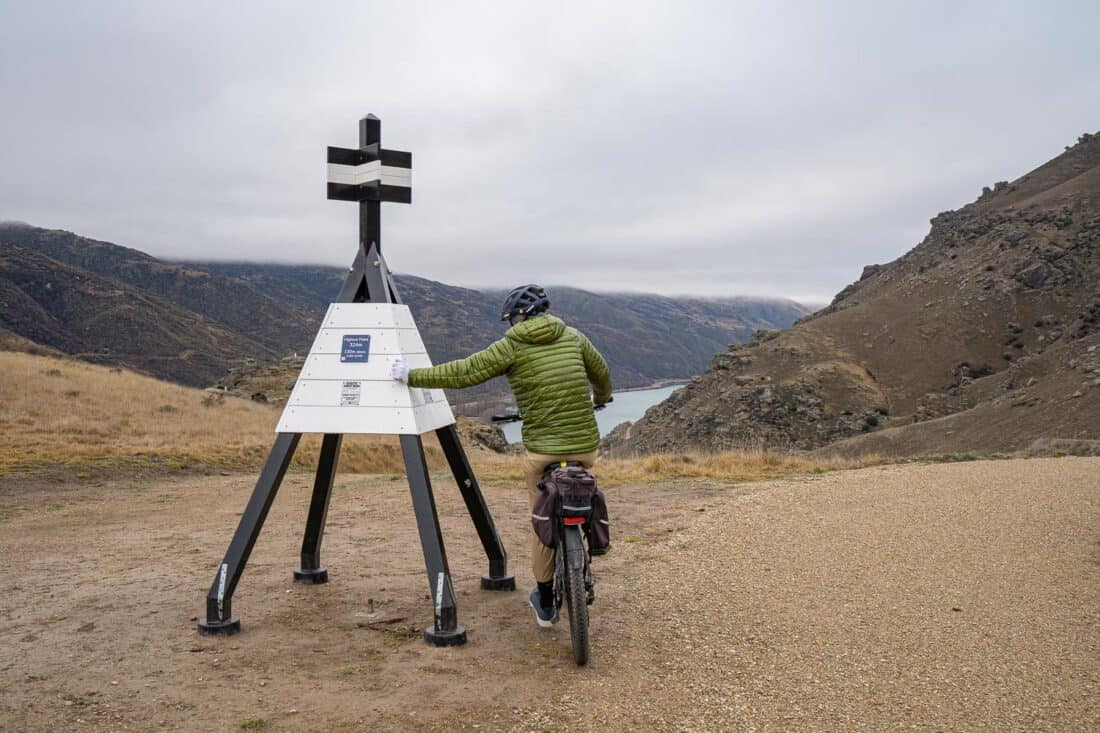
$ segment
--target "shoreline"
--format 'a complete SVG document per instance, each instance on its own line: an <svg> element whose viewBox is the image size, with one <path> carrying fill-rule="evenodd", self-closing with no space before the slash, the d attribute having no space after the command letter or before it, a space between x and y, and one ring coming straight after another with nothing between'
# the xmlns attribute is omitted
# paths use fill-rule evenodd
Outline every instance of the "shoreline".
<svg viewBox="0 0 1100 733"><path fill-rule="evenodd" d="M670 387L677 387L688 383L687 381L677 380L662 380L649 386L618 389L614 390L613 394L632 392L648 391ZM507 431L512 430L521 430L522 420L508 423L494 424L507 436ZM510 445L516 444L520 441L509 441ZM601 431L601 438L606 434Z"/></svg>
<svg viewBox="0 0 1100 733"><path fill-rule="evenodd" d="M668 379L661 380L645 386L620 388L613 389L613 393L630 392L643 391L662 388L672 386L683 386L689 383L690 379Z"/></svg>
<svg viewBox="0 0 1100 733"><path fill-rule="evenodd" d="M660 380L645 386L618 388L613 389L613 394L645 391L665 388L670 387L677 387L687 385L690 380L680 379L669 379L667 380ZM485 409L479 409L475 414L471 414L460 409L455 411L456 416L462 416L471 418L487 424L494 424L488 418L481 415L498 412L502 409L514 408L515 404L512 402L503 408Z"/></svg>

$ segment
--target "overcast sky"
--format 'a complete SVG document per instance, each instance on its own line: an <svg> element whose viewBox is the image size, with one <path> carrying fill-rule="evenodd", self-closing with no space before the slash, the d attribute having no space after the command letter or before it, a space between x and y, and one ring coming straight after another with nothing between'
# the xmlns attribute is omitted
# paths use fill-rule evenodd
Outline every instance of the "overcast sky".
<svg viewBox="0 0 1100 733"><path fill-rule="evenodd" d="M756 294L824 301L857 276L863 264L893 260L925 236L930 216L973 200L983 185L1020 176L1100 125L1100 2L765 2L567 3L49 2L0 0L0 218L65 229L166 257L349 264L356 247L356 204L325 201L324 147L357 145L357 120L370 111L383 119L383 145L414 152L413 205L384 204L383 241L390 268L462 285L506 287L528 281L607 289L717 295Z"/></svg>

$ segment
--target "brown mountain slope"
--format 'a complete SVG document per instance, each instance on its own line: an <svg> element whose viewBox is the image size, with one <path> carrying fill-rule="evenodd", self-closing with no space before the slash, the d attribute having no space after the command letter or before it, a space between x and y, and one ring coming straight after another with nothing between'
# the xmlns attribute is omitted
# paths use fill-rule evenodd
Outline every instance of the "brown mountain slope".
<svg viewBox="0 0 1100 733"><path fill-rule="evenodd" d="M278 354L217 324L208 322L156 295L6 242L0 250L0 326L4 330L3 348L26 348L33 351L40 345L96 363L126 366L188 385L205 386L221 378L229 361L242 356L271 359Z"/></svg>
<svg viewBox="0 0 1100 733"><path fill-rule="evenodd" d="M810 310L790 300L749 297L707 299L641 294L594 293L569 287L549 286L553 311L586 333L608 358L618 387L640 387L664 380L683 380L705 369L713 354L732 341L745 341L756 328L786 327ZM432 356L438 362L461 358L501 337L505 329L498 318L505 291L481 291L445 284L409 275L397 275L397 287L404 301L410 305ZM341 268L250 263L183 262L187 268L230 278L262 292L278 293L291 305L316 312L318 321L346 274ZM507 388L502 382L493 382L484 389L461 393L463 397L501 392Z"/></svg>
<svg viewBox="0 0 1100 733"><path fill-rule="evenodd" d="M260 345L266 350L279 355L308 348L316 329L316 319L310 311L284 301L279 293L269 293L235 278L190 267L182 263L166 262L134 249L77 235L68 231L45 229L24 225L0 224L0 242L18 246L160 298Z"/></svg>
<svg viewBox="0 0 1100 733"><path fill-rule="evenodd" d="M1100 136L1086 135L1063 154L1012 183L1000 183L967 206L934 217L930 233L916 248L890 264L866 267L860 280L842 291L830 306L782 332L758 333L749 346L733 346L715 358L708 371L632 425L621 428L607 441L610 449L633 452L693 448L711 450L758 443L814 448L859 435L844 450L871 449L894 453L949 449L1012 450L1041 437L1100 437L1100 325Z"/></svg>
<svg viewBox="0 0 1100 733"><path fill-rule="evenodd" d="M345 268L244 263L165 262L137 250L60 231L13 222L0 222L0 255L5 256L0 315L0 347L33 350L35 343L103 363L124 365L191 385L221 382L246 394L262 393L273 400L287 395L302 360L288 355L308 350L325 309L346 277ZM794 302L749 297L716 301L646 295L598 295L568 288L555 288L554 310L585 330L607 355L618 387L637 387L664 380L683 380L704 369L712 355L731 341L746 338L754 328L787 326L808 311ZM503 296L407 276L398 276L399 289L416 317L431 355L438 361L457 359L485 346L504 334L498 311ZM468 414L496 410L511 398L502 379L451 395ZM233 334L208 348L202 345L214 333ZM169 355L183 352L185 363L174 363ZM134 332L135 324L148 323L141 335Z"/></svg>

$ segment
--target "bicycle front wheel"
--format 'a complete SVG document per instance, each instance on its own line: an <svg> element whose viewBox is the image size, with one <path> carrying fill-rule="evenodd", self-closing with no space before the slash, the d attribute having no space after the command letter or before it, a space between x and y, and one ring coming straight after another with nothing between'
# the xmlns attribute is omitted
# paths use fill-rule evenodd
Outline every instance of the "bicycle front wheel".
<svg viewBox="0 0 1100 733"><path fill-rule="evenodd" d="M579 667L588 663L590 649L589 640L589 624L587 598L584 584L586 553L579 527L565 527L565 592L568 609L574 661Z"/></svg>

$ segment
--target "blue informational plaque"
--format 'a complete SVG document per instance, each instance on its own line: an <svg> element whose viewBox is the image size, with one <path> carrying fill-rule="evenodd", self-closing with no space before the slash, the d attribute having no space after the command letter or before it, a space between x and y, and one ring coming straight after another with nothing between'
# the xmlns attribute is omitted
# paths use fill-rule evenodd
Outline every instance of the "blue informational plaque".
<svg viewBox="0 0 1100 733"><path fill-rule="evenodd" d="M342 341L340 362L361 363L365 363L369 361L369 356L371 336L367 334L361 335L344 335Z"/></svg>

